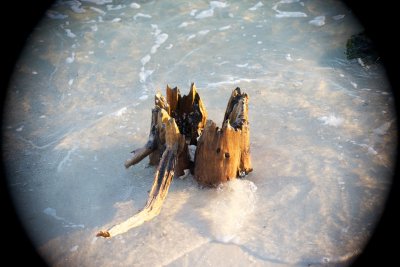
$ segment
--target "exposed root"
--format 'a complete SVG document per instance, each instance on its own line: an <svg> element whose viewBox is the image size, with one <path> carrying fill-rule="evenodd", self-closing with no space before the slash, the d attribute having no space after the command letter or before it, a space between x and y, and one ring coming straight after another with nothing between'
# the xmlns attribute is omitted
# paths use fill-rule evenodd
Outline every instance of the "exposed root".
<svg viewBox="0 0 400 267"><path fill-rule="evenodd" d="M115 236L126 232L131 229L140 225L152 219L160 213L164 201L168 193L169 188L174 175L175 166L178 156L184 145L184 137L180 134L174 119L172 118L166 123L166 141L167 147L163 154L154 177L154 181L145 206L141 211L123 222L114 226L108 230L98 232L96 236L106 237L104 238Z"/></svg>

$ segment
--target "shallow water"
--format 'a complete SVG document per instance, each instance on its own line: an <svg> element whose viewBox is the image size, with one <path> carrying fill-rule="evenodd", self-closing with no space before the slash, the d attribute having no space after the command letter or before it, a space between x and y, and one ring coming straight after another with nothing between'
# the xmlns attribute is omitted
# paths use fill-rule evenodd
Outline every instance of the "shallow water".
<svg viewBox="0 0 400 267"><path fill-rule="evenodd" d="M379 63L367 66L358 60L347 60L344 53L347 38L363 30L350 11L338 1L195 1L142 1L58 1L34 30L18 63L8 95L3 132L3 154L7 169L9 186L27 230L40 253L51 265L70 266L195 266L324 265L345 266L359 254L368 239L381 212L392 179L397 131L393 97L383 68ZM232 89L238 86L250 96L251 151L254 171L244 179L231 182L216 189L201 189L190 175L183 179L174 179L160 216L122 235L109 239L97 239L95 233L125 220L144 206L155 169L147 166L147 159L127 171L122 165L133 149L142 146L147 140L154 94L159 90L163 93L167 82L187 93L192 80L196 85L211 118L220 124Z"/></svg>

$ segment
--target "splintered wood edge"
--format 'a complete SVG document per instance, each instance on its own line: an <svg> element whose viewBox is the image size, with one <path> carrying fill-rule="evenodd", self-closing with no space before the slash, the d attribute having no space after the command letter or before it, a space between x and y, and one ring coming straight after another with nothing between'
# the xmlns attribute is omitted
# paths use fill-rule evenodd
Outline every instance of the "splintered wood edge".
<svg viewBox="0 0 400 267"><path fill-rule="evenodd" d="M201 124L198 125L199 128L204 128L207 120L208 115L204 104L200 96L197 91L197 89L194 82L193 84L192 82L191 91L195 92L194 97L194 101L198 100L198 104L200 112L202 116L202 119Z"/></svg>
<svg viewBox="0 0 400 267"><path fill-rule="evenodd" d="M171 88L169 85L167 85L166 90L166 95L167 103L169 104L170 108L170 113L174 112L177 109L179 101L180 95L180 91L178 87Z"/></svg>
<svg viewBox="0 0 400 267"><path fill-rule="evenodd" d="M109 232L107 231L99 231L96 235L96 237L102 237L107 238L111 236Z"/></svg>
<svg viewBox="0 0 400 267"><path fill-rule="evenodd" d="M155 104L156 108L157 106L161 108L162 109L166 110L169 115L170 113L170 106L167 101L165 97L160 93L162 92L157 92L155 96Z"/></svg>
<svg viewBox="0 0 400 267"><path fill-rule="evenodd" d="M248 102L249 98L247 94L241 92L239 86L235 89L234 89L228 102L224 117L222 128L226 128L229 125L236 130L242 130L243 126L248 126Z"/></svg>

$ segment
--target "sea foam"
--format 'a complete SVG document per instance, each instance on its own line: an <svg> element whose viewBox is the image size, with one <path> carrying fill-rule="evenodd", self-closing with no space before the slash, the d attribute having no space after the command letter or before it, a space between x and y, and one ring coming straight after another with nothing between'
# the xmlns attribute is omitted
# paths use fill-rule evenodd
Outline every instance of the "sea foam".
<svg viewBox="0 0 400 267"><path fill-rule="evenodd" d="M237 241L242 228L248 220L255 207L257 198L256 196L257 186L252 182L247 180L235 179L220 185L215 192L211 192L212 196L210 197L204 212L205 217L209 222L209 226L212 234L218 241L226 243L228 242Z"/></svg>

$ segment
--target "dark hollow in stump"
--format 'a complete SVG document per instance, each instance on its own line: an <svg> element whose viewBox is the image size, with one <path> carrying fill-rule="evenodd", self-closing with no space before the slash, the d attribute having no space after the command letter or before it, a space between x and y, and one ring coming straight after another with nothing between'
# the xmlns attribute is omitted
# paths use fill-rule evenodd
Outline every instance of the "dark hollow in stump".
<svg viewBox="0 0 400 267"><path fill-rule="evenodd" d="M172 89L168 86L166 87L167 100L158 92L155 96L155 107L152 111L152 118L149 137L145 146L136 150L132 151L133 157L125 162L125 167L127 168L139 162L144 158L149 155L150 161L150 165L158 165L163 153L165 149L165 121L171 117L174 118L180 133L185 137L185 144L179 156L175 169L175 174L182 177L185 169L189 169L193 167L189 160L188 145L197 145L197 139L201 134L207 118L207 112L193 82L189 94L182 97L178 88L176 87Z"/></svg>
<svg viewBox="0 0 400 267"><path fill-rule="evenodd" d="M214 187L222 183L238 177L242 177L252 171L250 152L248 110L248 94L242 93L238 87L233 91L228 103L224 117L224 122L220 130L213 121L207 119L207 112L193 82L189 94L182 97L177 87L171 89L168 85L166 91L167 99L158 92L155 96L155 106L152 111L152 117L149 137L147 143L141 148L132 151L133 157L125 162L126 169L136 164L149 155L150 165L158 165L151 190L145 207L138 213L107 231L99 231L96 236L109 237L121 234L157 216L161 210L162 204L166 197L174 175L181 176L185 173L184 170L189 169L194 174L194 178L202 185ZM188 145L196 146L194 162L190 160Z"/></svg>

